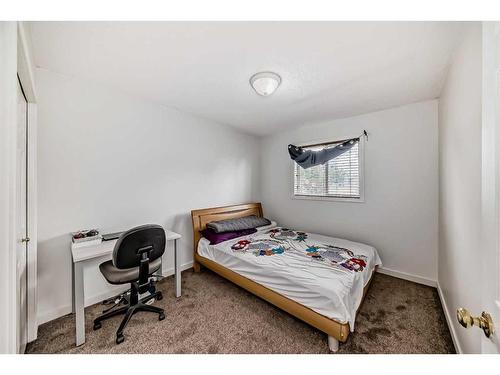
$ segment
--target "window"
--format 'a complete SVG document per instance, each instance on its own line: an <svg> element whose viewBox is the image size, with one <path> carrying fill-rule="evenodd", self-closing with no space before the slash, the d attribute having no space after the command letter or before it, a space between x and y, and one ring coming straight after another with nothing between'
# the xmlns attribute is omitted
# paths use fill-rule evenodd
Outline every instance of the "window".
<svg viewBox="0 0 500 375"><path fill-rule="evenodd" d="M363 145L361 140L356 144L350 150L324 164L305 169L294 163L294 198L335 200L354 201L363 201L362 177L362 159L361 154ZM334 147L342 142L334 142L318 146L303 146L304 149L316 151L325 148Z"/></svg>

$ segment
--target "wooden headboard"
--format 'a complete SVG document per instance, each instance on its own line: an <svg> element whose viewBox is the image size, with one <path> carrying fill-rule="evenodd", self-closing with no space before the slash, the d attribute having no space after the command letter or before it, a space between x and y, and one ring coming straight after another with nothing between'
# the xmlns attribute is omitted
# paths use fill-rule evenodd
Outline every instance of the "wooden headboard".
<svg viewBox="0 0 500 375"><path fill-rule="evenodd" d="M194 258L196 261L198 243L201 238L200 230L205 229L207 223L214 221L243 217L250 215L255 215L261 217L263 216L262 206L261 203L250 203L244 204L230 206L210 208L196 210L192 210L191 213L193 225L193 242Z"/></svg>

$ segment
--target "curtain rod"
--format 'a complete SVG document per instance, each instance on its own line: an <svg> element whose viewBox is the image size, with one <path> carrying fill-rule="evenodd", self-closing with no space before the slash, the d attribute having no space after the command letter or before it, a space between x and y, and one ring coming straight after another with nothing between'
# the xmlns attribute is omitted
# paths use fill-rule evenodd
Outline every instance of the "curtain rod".
<svg viewBox="0 0 500 375"><path fill-rule="evenodd" d="M322 146L337 143L343 143L352 140L362 138L360 137L365 136L368 141L368 134L366 130L363 130L363 132L360 136L352 138L340 140L329 141L320 143L303 145L299 146L302 148L311 147Z"/></svg>

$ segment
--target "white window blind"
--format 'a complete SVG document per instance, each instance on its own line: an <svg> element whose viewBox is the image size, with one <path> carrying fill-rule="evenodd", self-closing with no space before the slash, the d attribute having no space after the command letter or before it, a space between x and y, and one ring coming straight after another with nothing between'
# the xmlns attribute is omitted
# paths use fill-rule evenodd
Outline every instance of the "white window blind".
<svg viewBox="0 0 500 375"><path fill-rule="evenodd" d="M359 142L348 151L324 164L305 169L294 163L294 195L298 197L316 197L335 198L360 199L360 147ZM304 147L304 149L316 151L324 148L335 147L339 142L313 147Z"/></svg>

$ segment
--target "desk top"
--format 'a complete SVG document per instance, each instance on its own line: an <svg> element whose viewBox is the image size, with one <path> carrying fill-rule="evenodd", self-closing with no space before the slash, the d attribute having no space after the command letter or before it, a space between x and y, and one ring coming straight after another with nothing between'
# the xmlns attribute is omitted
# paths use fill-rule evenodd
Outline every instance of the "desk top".
<svg viewBox="0 0 500 375"><path fill-rule="evenodd" d="M115 244L117 240L116 238L115 240L105 241L95 245L80 247L76 247L71 246L72 258L74 263L83 261L104 256L112 253ZM181 238L180 234L165 229L166 237L167 241L174 240Z"/></svg>

